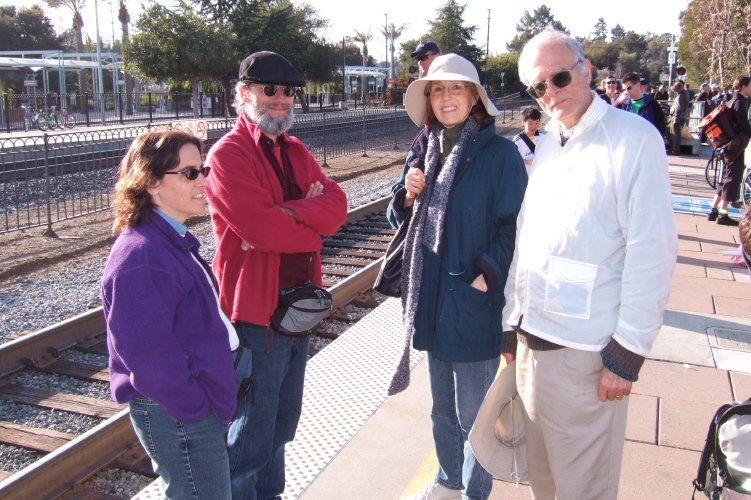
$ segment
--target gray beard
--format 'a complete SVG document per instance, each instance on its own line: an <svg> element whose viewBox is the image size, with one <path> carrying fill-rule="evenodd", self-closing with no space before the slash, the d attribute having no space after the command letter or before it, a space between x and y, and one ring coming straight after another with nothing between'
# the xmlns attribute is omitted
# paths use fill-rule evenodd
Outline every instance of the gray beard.
<svg viewBox="0 0 751 500"><path fill-rule="evenodd" d="M265 112L270 104L264 104L258 107L250 106L246 106L246 115L250 121L258 125L262 132L276 136L280 135L288 130L292 127L294 120L294 112L291 106L289 108L289 113L283 117L273 118Z"/></svg>

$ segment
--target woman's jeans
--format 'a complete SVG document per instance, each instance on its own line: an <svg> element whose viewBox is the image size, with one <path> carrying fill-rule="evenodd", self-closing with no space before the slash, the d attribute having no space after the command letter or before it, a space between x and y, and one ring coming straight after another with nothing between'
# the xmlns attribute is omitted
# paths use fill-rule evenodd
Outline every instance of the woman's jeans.
<svg viewBox="0 0 751 500"><path fill-rule="evenodd" d="M476 459L470 448L468 436L486 393L496 376L500 362L500 358L477 362L449 362L438 360L428 353L427 359L431 394L433 402L431 413L433 436L439 467L436 477L436 482L450 489L462 491L464 499L487 500L492 487L492 476L483 469Z"/></svg>
<svg viewBox="0 0 751 500"><path fill-rule="evenodd" d="M279 498L285 489L284 445L294 439L302 408L303 385L308 352L309 338L295 338L278 334L266 327L238 321L235 325L242 346L249 350L252 356L251 383L249 391L238 403L238 408L229 428L228 440L233 500L270 500Z"/></svg>
<svg viewBox="0 0 751 500"><path fill-rule="evenodd" d="M229 464L225 438L226 428L215 416L211 410L199 421L192 423L182 423L173 418L156 403L146 397L136 397L129 402L131 422L141 443L151 459L155 472L161 476L163 490L167 499L186 499L227 500L231 498Z"/></svg>

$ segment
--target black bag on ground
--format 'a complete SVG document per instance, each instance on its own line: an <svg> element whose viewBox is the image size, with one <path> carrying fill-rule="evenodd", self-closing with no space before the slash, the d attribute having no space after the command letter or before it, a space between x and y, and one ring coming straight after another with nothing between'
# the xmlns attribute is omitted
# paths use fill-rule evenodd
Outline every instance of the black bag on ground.
<svg viewBox="0 0 751 500"><path fill-rule="evenodd" d="M720 407L715 414L710 425L704 449L702 453L696 479L693 481L695 494L696 490L704 492L710 500L720 500L724 488L734 492L746 495L751 495L751 399L744 402L729 403Z"/></svg>
<svg viewBox="0 0 751 500"><path fill-rule="evenodd" d="M287 336L302 337L310 335L325 319L332 311L332 295L326 290L310 281L302 285L280 291L278 305L271 318L271 326L278 332Z"/></svg>
<svg viewBox="0 0 751 500"><path fill-rule="evenodd" d="M390 243L387 249L378 275L374 284L373 289L384 295L392 297L401 297L401 286L403 255L407 232L408 231L411 218L411 211L402 222Z"/></svg>

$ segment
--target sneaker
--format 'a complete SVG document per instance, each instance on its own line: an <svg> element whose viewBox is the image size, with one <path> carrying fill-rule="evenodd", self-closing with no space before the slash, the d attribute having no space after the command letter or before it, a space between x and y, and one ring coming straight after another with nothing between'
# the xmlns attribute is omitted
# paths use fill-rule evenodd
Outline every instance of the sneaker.
<svg viewBox="0 0 751 500"><path fill-rule="evenodd" d="M718 217L716 222L718 225L731 226L739 226L739 222L737 220L733 219L726 214L723 214Z"/></svg>
<svg viewBox="0 0 751 500"><path fill-rule="evenodd" d="M718 217L719 213L717 208L712 208L709 213L707 217L708 222L709 221L716 221Z"/></svg>
<svg viewBox="0 0 751 500"><path fill-rule="evenodd" d="M738 209L742 209L744 208L744 204L742 201L738 200L734 201L729 204L734 208Z"/></svg>
<svg viewBox="0 0 751 500"><path fill-rule="evenodd" d="M421 491L417 493L403 497L402 500L461 500L462 498L461 491L447 488L433 481L431 481L425 485Z"/></svg>

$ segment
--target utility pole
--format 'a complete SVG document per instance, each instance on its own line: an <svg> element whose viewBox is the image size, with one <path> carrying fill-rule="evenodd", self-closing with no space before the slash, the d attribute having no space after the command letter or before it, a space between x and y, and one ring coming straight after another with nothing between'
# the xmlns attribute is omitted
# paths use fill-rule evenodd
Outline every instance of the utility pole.
<svg viewBox="0 0 751 500"><path fill-rule="evenodd" d="M486 48L485 71L485 82L484 82L486 90L488 89L487 80L488 63L489 55L489 47L490 25L490 15L491 9L488 9L488 16Z"/></svg>

